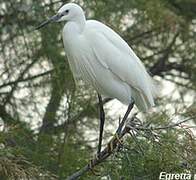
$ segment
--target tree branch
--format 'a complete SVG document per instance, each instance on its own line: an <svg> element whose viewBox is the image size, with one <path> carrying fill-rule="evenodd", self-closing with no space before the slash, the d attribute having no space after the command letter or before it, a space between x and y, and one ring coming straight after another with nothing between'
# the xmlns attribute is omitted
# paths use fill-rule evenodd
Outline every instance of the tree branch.
<svg viewBox="0 0 196 180"><path fill-rule="evenodd" d="M10 100L13 94L17 88L18 83L22 78L23 80L23 77L29 70L38 60L39 59L35 59L30 63L26 66L26 67L20 74L18 78L15 83L14 83L12 88L8 95L7 96L4 100L3 105L5 106Z"/></svg>
<svg viewBox="0 0 196 180"><path fill-rule="evenodd" d="M82 176L84 174L89 171L93 171L93 168L103 162L110 156L114 153L114 151L118 146L122 144L121 139L128 133L132 133L129 131L133 131L137 132L138 130L147 131L151 131L153 135L153 130L160 130L173 128L196 117L196 116L189 117L179 122L162 127L157 127L153 128L151 127L147 127L141 123L141 122L135 115L128 119L126 118L127 121L125 125L122 129L118 134L118 136L114 135L105 148L101 151L99 155L90 160L90 162L78 171L74 173L65 180L75 180ZM118 129L115 131L118 132L121 127L121 125L119 125ZM126 121L124 121L123 126L125 122Z"/></svg>
<svg viewBox="0 0 196 180"><path fill-rule="evenodd" d="M49 70L43 73L38 74L33 76L30 76L26 78L16 79L18 80L8 82L1 85L0 84L0 89L8 86L14 85L21 82L24 82L38 78L52 73L53 71L54 70Z"/></svg>

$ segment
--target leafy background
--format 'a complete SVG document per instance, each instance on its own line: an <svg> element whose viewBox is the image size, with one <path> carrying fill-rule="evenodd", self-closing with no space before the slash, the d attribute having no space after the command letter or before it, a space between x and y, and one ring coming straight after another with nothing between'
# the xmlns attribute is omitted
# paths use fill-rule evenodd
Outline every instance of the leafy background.
<svg viewBox="0 0 196 180"><path fill-rule="evenodd" d="M57 11L60 6L68 2L64 0L1 0L0 5L0 119L1 123L0 140L0 179L63 179L85 165L96 150L98 134L98 114L96 93L91 89L84 87L76 88L64 53L61 35L62 24L52 24L39 31L33 31L34 27ZM87 17L99 20L110 26L122 36L134 50L160 85L163 95L158 98L155 110L147 114L138 113L143 122L149 122L154 126L160 126L179 119L195 116L196 112L195 96L196 82L196 0L147 0L120 0L97 1L93 0L74 1L82 6L85 10ZM187 172L196 173L196 163L195 126L196 120L194 117L192 122L184 127L165 130L159 132L159 144L149 137L145 138L140 134L136 136L137 141L129 135L124 142L125 147L111 157L98 168L100 176L96 176L91 173L86 174L82 179L130 179L137 180L141 179L152 180L157 180L161 171L172 172ZM119 110L113 111L114 105L109 107L111 101L106 103L107 119L104 137L105 143L110 138L118 122ZM168 94L163 93L170 90Z"/></svg>

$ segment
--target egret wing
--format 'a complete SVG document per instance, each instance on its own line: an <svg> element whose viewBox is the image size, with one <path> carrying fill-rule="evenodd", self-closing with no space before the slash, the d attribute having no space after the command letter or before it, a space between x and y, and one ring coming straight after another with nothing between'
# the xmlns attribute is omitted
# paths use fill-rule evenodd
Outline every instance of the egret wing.
<svg viewBox="0 0 196 180"><path fill-rule="evenodd" d="M105 25L97 21L89 20L87 23L87 28L88 39L91 47L97 59L104 67L108 69L117 76L123 81L127 83L133 88L142 93L150 102L150 104L154 104L153 98L154 86L152 82L151 78L146 71L143 65L139 59L125 41L116 33L111 29Z"/></svg>

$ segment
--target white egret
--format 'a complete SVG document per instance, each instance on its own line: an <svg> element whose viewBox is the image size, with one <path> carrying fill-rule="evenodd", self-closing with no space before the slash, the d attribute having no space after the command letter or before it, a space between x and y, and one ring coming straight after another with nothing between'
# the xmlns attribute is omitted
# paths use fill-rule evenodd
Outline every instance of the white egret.
<svg viewBox="0 0 196 180"><path fill-rule="evenodd" d="M80 6L74 3L69 3L64 5L58 10L57 14L48 19L35 29L39 29L47 24L51 22L56 22L67 21L63 29L63 38L64 46L71 70L76 81L81 79L93 87L98 93L100 108L100 134L98 152L99 153L101 149L101 144L104 122L104 114L101 94L111 98L115 98L125 104L129 105L127 112L130 112L134 102L140 111L146 111L154 105L154 98L156 93L156 89L152 79L147 72L143 64L126 42L115 32L112 29L100 22L95 20L86 20L84 12Z"/></svg>

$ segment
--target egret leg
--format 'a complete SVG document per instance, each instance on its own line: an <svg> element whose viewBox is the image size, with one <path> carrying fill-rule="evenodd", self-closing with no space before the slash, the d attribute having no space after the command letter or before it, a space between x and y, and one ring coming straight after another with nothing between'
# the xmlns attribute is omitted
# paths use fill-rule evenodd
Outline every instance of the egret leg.
<svg viewBox="0 0 196 180"><path fill-rule="evenodd" d="M121 122L120 123L116 133L117 133L117 135L121 132L122 128L125 123L125 122L128 117L130 113L133 108L134 104L134 102L133 102L131 103L130 103L124 116Z"/></svg>
<svg viewBox="0 0 196 180"><path fill-rule="evenodd" d="M103 133L105 118L105 113L103 107L103 102L102 98L100 94L98 94L99 106L99 110L100 122L100 126L99 139L98 150L97 152L98 156L101 150L102 142L102 140Z"/></svg>
<svg viewBox="0 0 196 180"><path fill-rule="evenodd" d="M122 140L121 142L119 135L121 132L126 120L127 120L128 117L130 113L134 106L134 102L130 103L124 116L122 120L119 125L118 129L117 129L115 134L113 138L109 144L109 150L112 152L114 148L113 147L114 139L117 139L119 144L122 144Z"/></svg>

